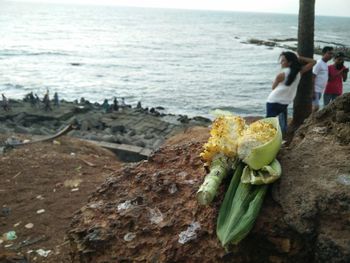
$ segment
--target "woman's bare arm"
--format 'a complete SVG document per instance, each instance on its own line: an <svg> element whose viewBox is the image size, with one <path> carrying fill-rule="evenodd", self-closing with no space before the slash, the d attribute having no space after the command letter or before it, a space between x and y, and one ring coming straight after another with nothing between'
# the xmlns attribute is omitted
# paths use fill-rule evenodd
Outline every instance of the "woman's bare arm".
<svg viewBox="0 0 350 263"><path fill-rule="evenodd" d="M274 81L272 86L272 90L273 90L277 87L279 83L283 82L285 79L285 73L283 72L281 73L279 73L276 77Z"/></svg>
<svg viewBox="0 0 350 263"><path fill-rule="evenodd" d="M316 61L314 59L301 56L297 57L299 58L300 63L304 64L304 65L300 71L300 74L303 74L308 71L311 70L316 63Z"/></svg>

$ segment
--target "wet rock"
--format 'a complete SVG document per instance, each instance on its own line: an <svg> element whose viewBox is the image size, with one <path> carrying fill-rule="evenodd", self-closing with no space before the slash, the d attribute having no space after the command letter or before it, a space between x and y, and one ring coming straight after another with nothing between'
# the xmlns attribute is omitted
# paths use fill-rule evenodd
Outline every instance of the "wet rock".
<svg viewBox="0 0 350 263"><path fill-rule="evenodd" d="M339 123L345 123L350 121L350 114L345 112L346 111L337 111L336 114L336 121Z"/></svg>
<svg viewBox="0 0 350 263"><path fill-rule="evenodd" d="M93 127L91 123L89 123L91 122L87 120L83 120L80 124L80 130L84 131L88 131L89 130Z"/></svg>
<svg viewBox="0 0 350 263"><path fill-rule="evenodd" d="M124 125L115 125L111 127L111 131L114 133L125 133L126 131L126 129Z"/></svg>
<svg viewBox="0 0 350 263"><path fill-rule="evenodd" d="M193 120L201 123L208 123L208 126L211 122L211 120L207 118L200 116L197 116L193 117Z"/></svg>
<svg viewBox="0 0 350 263"><path fill-rule="evenodd" d="M104 134L108 134L108 135L112 134L112 129L108 127L109 128L104 129L103 132Z"/></svg>
<svg viewBox="0 0 350 263"><path fill-rule="evenodd" d="M137 146L142 147L146 147L146 143L144 141L138 140L134 140L134 144Z"/></svg>
<svg viewBox="0 0 350 263"><path fill-rule="evenodd" d="M126 144L132 145L134 140L131 139L127 137L124 137L120 139L121 143Z"/></svg>
<svg viewBox="0 0 350 263"><path fill-rule="evenodd" d="M42 127L38 130L40 130L40 134L43 135L48 135L53 134L53 132L47 128L46 127Z"/></svg>
<svg viewBox="0 0 350 263"><path fill-rule="evenodd" d="M115 142L115 137L112 135L104 135L102 136L101 136L99 140L107 142L113 142L111 143Z"/></svg>
<svg viewBox="0 0 350 263"><path fill-rule="evenodd" d="M128 136L132 137L136 135L136 131L135 130L131 130L128 134Z"/></svg>
<svg viewBox="0 0 350 263"><path fill-rule="evenodd" d="M1 127L0 125L0 133L4 134L8 133L8 129L4 127Z"/></svg>
<svg viewBox="0 0 350 263"><path fill-rule="evenodd" d="M94 134L88 134L82 137L88 140L93 140L97 141L101 139L100 138L98 135Z"/></svg>
<svg viewBox="0 0 350 263"><path fill-rule="evenodd" d="M350 254L344 255L344 251L343 251L339 248L339 244L335 244L332 240L326 237L321 237L317 243L316 245L315 258L315 262L335 262L339 263L344 262L350 262Z"/></svg>
<svg viewBox="0 0 350 263"><path fill-rule="evenodd" d="M21 122L22 124L25 119L27 115L26 113L22 112L20 113L12 119L14 120L14 121L19 124L20 124Z"/></svg>
<svg viewBox="0 0 350 263"><path fill-rule="evenodd" d="M144 139L149 140L154 138L155 136L152 134L146 134L144 137Z"/></svg>
<svg viewBox="0 0 350 263"><path fill-rule="evenodd" d="M26 134L31 132L27 131L29 130L27 129L22 126L17 126L14 128L14 132L17 133Z"/></svg>
<svg viewBox="0 0 350 263"><path fill-rule="evenodd" d="M182 115L184 116L180 116L177 120L181 122L182 123L188 123L189 121L189 119L187 115Z"/></svg>

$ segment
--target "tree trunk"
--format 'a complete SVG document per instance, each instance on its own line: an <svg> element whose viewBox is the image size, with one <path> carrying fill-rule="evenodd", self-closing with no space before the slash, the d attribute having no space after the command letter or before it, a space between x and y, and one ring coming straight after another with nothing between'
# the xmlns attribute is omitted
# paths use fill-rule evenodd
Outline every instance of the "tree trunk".
<svg viewBox="0 0 350 263"><path fill-rule="evenodd" d="M314 31L315 9L315 0L299 0L299 8L298 31L298 54L306 57L313 58L314 50ZM294 132L304 121L312 112L312 93L313 89L312 84L312 72L310 71L303 75L300 81L295 99L294 98L293 114L293 118L292 122L290 126L290 131L293 135Z"/></svg>

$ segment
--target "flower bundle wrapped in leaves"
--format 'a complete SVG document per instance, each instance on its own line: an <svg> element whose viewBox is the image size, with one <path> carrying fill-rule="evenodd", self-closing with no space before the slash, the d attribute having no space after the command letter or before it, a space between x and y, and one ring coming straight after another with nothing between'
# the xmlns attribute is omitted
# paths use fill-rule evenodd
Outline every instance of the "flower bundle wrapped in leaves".
<svg viewBox="0 0 350 263"><path fill-rule="evenodd" d="M204 182L197 193L197 200L202 204L209 204L213 199L222 180L228 173L234 163L235 172L233 176L228 190L225 195L223 203L220 209L217 225L217 234L223 246L227 246L230 243L236 244L246 236L253 226L263 201L267 188L267 184L272 183L280 177L281 173L281 167L279 163L275 158L281 146L282 136L278 120L277 118L269 118L263 119L246 126L242 118L234 116L224 116L215 120L208 143L204 144L204 150L201 156L204 162L210 166L210 173L205 177Z"/></svg>

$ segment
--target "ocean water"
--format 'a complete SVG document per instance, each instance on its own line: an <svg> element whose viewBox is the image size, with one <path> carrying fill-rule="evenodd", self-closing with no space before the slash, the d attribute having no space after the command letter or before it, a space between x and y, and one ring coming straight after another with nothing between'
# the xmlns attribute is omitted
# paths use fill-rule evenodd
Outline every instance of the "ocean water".
<svg viewBox="0 0 350 263"><path fill-rule="evenodd" d="M163 106L168 113L185 114L191 116L200 115L210 117L210 111L217 108L243 115L263 115L265 111L265 100L270 91L273 79L279 70L278 56L283 50L279 48L271 48L243 43L248 39L253 38L266 40L272 38L297 38L297 15L204 11L93 6L21 3L15 3L0 1L0 92L12 98L21 98L27 93L32 91L42 97L47 88L51 94L57 91L60 97L69 100L83 98L102 103L103 99L108 99L124 97L127 103L135 105L140 100L145 107ZM315 40L334 42L350 45L350 17L316 17ZM345 82L345 91L350 91L350 84Z"/></svg>

